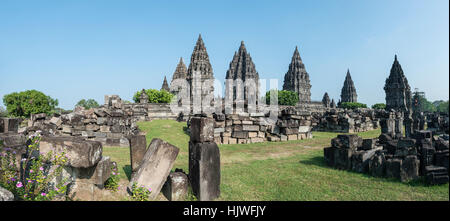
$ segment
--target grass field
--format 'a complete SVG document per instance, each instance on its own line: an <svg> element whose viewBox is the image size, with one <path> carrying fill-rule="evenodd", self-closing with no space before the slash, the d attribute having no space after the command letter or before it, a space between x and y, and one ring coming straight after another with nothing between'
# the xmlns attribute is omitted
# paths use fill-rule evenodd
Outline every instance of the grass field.
<svg viewBox="0 0 450 221"><path fill-rule="evenodd" d="M289 200L302 201L311 201L319 200L323 201L346 200L356 201L379 200L411 200L415 201L430 200L449 200L449 184L438 186L426 186L422 180L405 183L391 179L373 177L363 174L333 169L326 166L323 160L323 148L330 145L331 138L336 137L338 133L320 132L313 132L313 139L294 141L231 145L219 145L221 157L221 197L217 200L258 201L285 201ZM153 138L160 138L180 148L180 152L178 156L173 169L178 168L188 171L188 145L189 137L185 132L186 123L169 120L155 120L151 122L139 122L138 125L141 130L147 132L146 138L148 145ZM125 182L129 181L130 172L129 149L121 147L104 147L104 155L109 156L118 163L121 171L121 179ZM357 134L366 138L379 137L380 130L374 130Z"/></svg>

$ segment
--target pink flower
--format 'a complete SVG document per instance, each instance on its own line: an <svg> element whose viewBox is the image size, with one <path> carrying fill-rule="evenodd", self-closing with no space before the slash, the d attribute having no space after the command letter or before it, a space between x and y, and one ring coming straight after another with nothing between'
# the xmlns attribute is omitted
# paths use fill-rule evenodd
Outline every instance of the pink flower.
<svg viewBox="0 0 450 221"><path fill-rule="evenodd" d="M33 170L29 169L31 170L28 172L33 173Z"/></svg>
<svg viewBox="0 0 450 221"><path fill-rule="evenodd" d="M39 170L43 171L45 169L42 167L40 167Z"/></svg>
<svg viewBox="0 0 450 221"><path fill-rule="evenodd" d="M113 171L113 175L116 175L115 171L114 173Z"/></svg>
<svg viewBox="0 0 450 221"><path fill-rule="evenodd" d="M19 188L23 186L21 182L18 182L16 185L17 188Z"/></svg>
<svg viewBox="0 0 450 221"><path fill-rule="evenodd" d="M55 188L56 191L59 191L59 188Z"/></svg>
<svg viewBox="0 0 450 221"><path fill-rule="evenodd" d="M46 193L41 193L41 196L46 196Z"/></svg>

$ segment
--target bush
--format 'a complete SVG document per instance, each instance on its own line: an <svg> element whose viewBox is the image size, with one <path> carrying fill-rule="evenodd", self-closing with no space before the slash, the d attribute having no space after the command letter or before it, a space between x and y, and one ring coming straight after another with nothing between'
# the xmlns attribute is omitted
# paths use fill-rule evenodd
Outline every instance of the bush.
<svg viewBox="0 0 450 221"><path fill-rule="evenodd" d="M283 105L294 106L298 103L299 99L297 93L293 91L292 91L280 90L282 91L278 91L278 105ZM270 91L269 91L267 92L266 93L266 104L270 104Z"/></svg>
<svg viewBox="0 0 450 221"><path fill-rule="evenodd" d="M374 109L385 109L386 108L386 104L382 103L377 103L371 106L373 110Z"/></svg>
<svg viewBox="0 0 450 221"><path fill-rule="evenodd" d="M64 165L69 161L64 151L57 154L54 154L51 150L48 154L35 156L34 154L28 154L22 158L20 164L27 165L26 169L17 168L18 162L16 162L16 152L9 148L3 148L0 144L0 185L14 194L15 197L21 200L32 201L38 201L51 200L57 197L65 196L68 182L67 177L57 182L52 182L56 177L61 177ZM39 152L40 133L36 133L30 137L27 153Z"/></svg>
<svg viewBox="0 0 450 221"><path fill-rule="evenodd" d="M132 186L131 190L132 194L132 199L136 201L148 201L151 192L151 188L147 189L143 186L138 187L136 183L133 183Z"/></svg>
<svg viewBox="0 0 450 221"><path fill-rule="evenodd" d="M147 93L149 99L149 103L170 103L172 100L174 96L173 94L164 90L149 89L144 91ZM134 94L133 99L135 103L139 103L139 99L141 95L141 91L138 91Z"/></svg>
<svg viewBox="0 0 450 221"><path fill-rule="evenodd" d="M114 192L116 192L119 188L119 179L120 181L119 174L117 167L113 165L111 168L111 173L110 177L106 180L105 184L105 188Z"/></svg>
<svg viewBox="0 0 450 221"><path fill-rule="evenodd" d="M436 108L438 112L445 113L449 113L449 101L444 101L446 102L442 102L436 107L438 108Z"/></svg>
<svg viewBox="0 0 450 221"><path fill-rule="evenodd" d="M354 102L344 102L342 103L341 103L339 107L341 108L348 109L354 109L363 108L367 108L367 105L362 103Z"/></svg>
<svg viewBox="0 0 450 221"><path fill-rule="evenodd" d="M44 113L51 114L54 112L55 108L58 104L58 100L50 97L39 91L35 90L28 90L21 92L16 92L8 94L3 97L3 102L7 109L9 115L15 117L30 117L31 114Z"/></svg>
<svg viewBox="0 0 450 221"><path fill-rule="evenodd" d="M79 101L76 105L77 106L81 106L85 108L85 109L96 108L100 106L94 99L89 99L87 100L83 99Z"/></svg>

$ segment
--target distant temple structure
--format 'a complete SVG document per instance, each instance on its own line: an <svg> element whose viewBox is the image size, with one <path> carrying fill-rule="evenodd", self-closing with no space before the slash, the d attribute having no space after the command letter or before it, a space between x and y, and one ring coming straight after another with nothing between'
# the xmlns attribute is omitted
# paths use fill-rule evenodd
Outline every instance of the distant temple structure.
<svg viewBox="0 0 450 221"><path fill-rule="evenodd" d="M207 52L203 40L200 34L193 51L190 62L187 72L187 76L186 78L190 86L190 90L191 100L193 99L193 94L195 90L201 93L201 100L203 101L204 97L209 96L213 98L214 88L213 82L214 82L213 70L209 60L209 57ZM195 73L199 73L199 80L198 84L193 82ZM201 104L204 105L211 105L209 104Z"/></svg>
<svg viewBox="0 0 450 221"><path fill-rule="evenodd" d="M294 91L298 94L299 98L299 102L303 103L307 103L311 101L311 94L310 90L311 86L309 76L306 70L301 58L297 47L296 47L287 73L285 74L284 79L283 90Z"/></svg>
<svg viewBox="0 0 450 221"><path fill-rule="evenodd" d="M330 106L330 100L329 96L327 92L325 92L325 93L322 100L323 105L327 108L331 107Z"/></svg>
<svg viewBox="0 0 450 221"><path fill-rule="evenodd" d="M228 91L231 87L225 86L225 96L232 96L232 100L234 101L238 98L243 101L248 101L249 96L254 96L257 102L259 98L259 75L255 68L255 64L254 64L250 55L247 51L243 41L241 41L241 44L238 50L234 55L232 60L230 63L229 68L226 74L226 80L231 80L235 81L241 79L243 92L239 93L236 88L236 83L233 84L232 91ZM254 85L248 85L255 88L249 91L245 84L249 79L253 80ZM250 94L251 91L254 94ZM226 81L225 84L228 82ZM237 97L242 96L244 97Z"/></svg>
<svg viewBox="0 0 450 221"><path fill-rule="evenodd" d="M392 109L397 111L401 111L405 113L407 112L411 112L411 100L412 98L411 89L405 76L400 64L397 59L397 55L395 55L395 59L391 69L390 74L386 81L384 88L386 95L386 110L390 110Z"/></svg>
<svg viewBox="0 0 450 221"><path fill-rule="evenodd" d="M346 78L345 79L344 84L341 91L341 101L339 102L357 102L357 96L356 89L352 80L349 70L347 70Z"/></svg>
<svg viewBox="0 0 450 221"><path fill-rule="evenodd" d="M164 80L162 86L160 90L164 90L169 92L170 90L166 77L165 75Z"/></svg>

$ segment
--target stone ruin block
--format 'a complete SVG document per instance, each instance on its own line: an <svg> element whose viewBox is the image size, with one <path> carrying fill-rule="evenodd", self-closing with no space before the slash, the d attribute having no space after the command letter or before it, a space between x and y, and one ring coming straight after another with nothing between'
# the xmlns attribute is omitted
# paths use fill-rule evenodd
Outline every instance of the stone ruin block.
<svg viewBox="0 0 450 221"><path fill-rule="evenodd" d="M449 150L444 150L446 151L440 151L435 153L434 156L434 164L437 166L445 167L448 171L449 169Z"/></svg>
<svg viewBox="0 0 450 221"><path fill-rule="evenodd" d="M351 134L347 135L338 135L337 137L340 141L342 147L345 148L356 149L361 146L362 146L362 138L357 136L356 134Z"/></svg>
<svg viewBox="0 0 450 221"><path fill-rule="evenodd" d="M138 171L137 170L146 152L147 147L145 135L132 135L127 137L129 140L130 146L129 144L130 150L130 157L132 172Z"/></svg>
<svg viewBox="0 0 450 221"><path fill-rule="evenodd" d="M369 163L369 174L376 177L381 177L385 176L386 172L386 159L384 154L382 150L377 150L372 158Z"/></svg>
<svg viewBox="0 0 450 221"><path fill-rule="evenodd" d="M190 140L194 142L213 142L214 140L214 119L205 117L193 117L190 122Z"/></svg>
<svg viewBox="0 0 450 221"><path fill-rule="evenodd" d="M181 201L185 200L188 192L188 188L189 184L188 176L181 170L176 169L175 172L170 172L170 173L162 189L162 192L166 198L170 201Z"/></svg>
<svg viewBox="0 0 450 221"><path fill-rule="evenodd" d="M243 125L242 127L243 129L241 130L246 131L259 131L259 127L260 129L259 125Z"/></svg>
<svg viewBox="0 0 450 221"><path fill-rule="evenodd" d="M393 158L391 159L387 159L386 162L386 176L389 177L400 179L400 172L402 165L402 160L397 158Z"/></svg>
<svg viewBox="0 0 450 221"><path fill-rule="evenodd" d="M14 196L13 193L4 188L0 186L0 202L3 201L12 201L14 200Z"/></svg>
<svg viewBox="0 0 450 221"><path fill-rule="evenodd" d="M327 166L334 167L335 163L335 151L339 148L335 147L327 147L325 148L324 149L324 160Z"/></svg>
<svg viewBox="0 0 450 221"><path fill-rule="evenodd" d="M4 119L2 118L0 118L0 133L5 133L6 129L5 131Z"/></svg>
<svg viewBox="0 0 450 221"><path fill-rule="evenodd" d="M131 188L133 183L135 183L139 186L143 186L146 188L151 188L151 192L149 198L151 200L155 199L159 193L171 170L178 154L179 148L168 143L160 139L154 138L150 144L136 172L132 174L132 175L128 189L131 193Z"/></svg>
<svg viewBox="0 0 450 221"><path fill-rule="evenodd" d="M431 166L426 166L424 172L426 182L430 185L435 185L444 184L449 182L449 178L447 169L445 167Z"/></svg>
<svg viewBox="0 0 450 221"><path fill-rule="evenodd" d="M193 193L195 194L200 201L210 201L215 199L219 197L220 193L220 152L218 147L216 143L211 142L199 143L193 143L191 140L189 143L189 177Z"/></svg>
<svg viewBox="0 0 450 221"><path fill-rule="evenodd" d="M19 118L0 118L0 121L2 121L2 123L0 123L0 133L8 133L6 132L14 133L18 133L19 126L22 120Z"/></svg>
<svg viewBox="0 0 450 221"><path fill-rule="evenodd" d="M101 160L102 156L102 146L101 142L84 140L80 138L72 137L42 137L40 143L40 150L41 154L46 154L51 151L55 153L61 152L65 150L68 157L68 165L79 168L81 167L86 168L91 167L95 165Z"/></svg>
<svg viewBox="0 0 450 221"><path fill-rule="evenodd" d="M417 156L409 156L405 157L403 161L402 160L400 175L400 179L402 182L406 182L417 179L419 176L419 166L420 162L417 158Z"/></svg>
<svg viewBox="0 0 450 221"><path fill-rule="evenodd" d="M249 135L247 131L234 131L232 132L232 136L233 138L244 139L248 139L249 137Z"/></svg>
<svg viewBox="0 0 450 221"><path fill-rule="evenodd" d="M359 149L364 150L371 150L375 148L376 144L376 139L363 139L361 148Z"/></svg>
<svg viewBox="0 0 450 221"><path fill-rule="evenodd" d="M361 173L368 173L369 171L369 166L371 158L374 156L376 151L381 150L381 148L377 148L379 149L373 149L365 151L357 151L352 154L351 161L351 167L352 171L358 172Z"/></svg>

